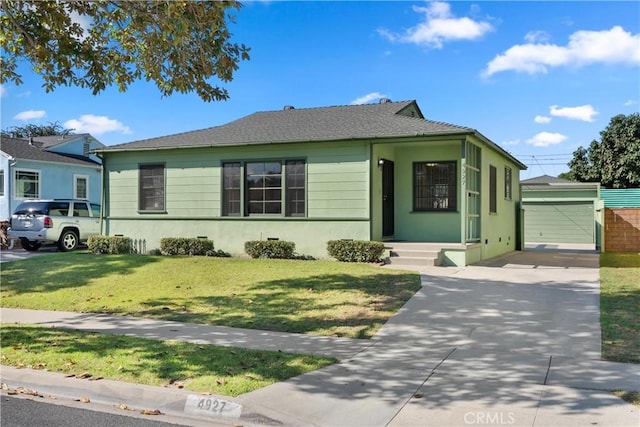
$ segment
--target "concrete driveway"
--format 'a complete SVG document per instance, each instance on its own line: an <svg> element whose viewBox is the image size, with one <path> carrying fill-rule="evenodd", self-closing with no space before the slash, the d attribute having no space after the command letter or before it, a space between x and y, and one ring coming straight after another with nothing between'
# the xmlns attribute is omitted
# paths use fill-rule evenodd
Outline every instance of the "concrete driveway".
<svg viewBox="0 0 640 427"><path fill-rule="evenodd" d="M0 263L21 260L29 258L43 255L51 253L55 253L59 250L54 246L46 246L48 247L43 247L39 250L35 252L30 252L23 249L8 249L0 251Z"/></svg>
<svg viewBox="0 0 640 427"><path fill-rule="evenodd" d="M591 251L560 251L549 252L518 252L478 265L461 268L430 267L422 272L423 287L376 335L370 348L342 363L242 396L244 402L278 408L290 417L323 426L352 425L431 426L497 425L538 426L561 425L640 426L640 414L637 409L611 394L610 389L640 390L640 371L637 366L600 361L599 292L599 255Z"/></svg>

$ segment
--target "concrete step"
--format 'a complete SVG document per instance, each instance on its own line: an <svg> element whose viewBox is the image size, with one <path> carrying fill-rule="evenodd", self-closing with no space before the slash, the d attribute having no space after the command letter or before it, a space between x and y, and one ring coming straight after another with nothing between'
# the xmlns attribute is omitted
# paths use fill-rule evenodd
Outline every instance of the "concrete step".
<svg viewBox="0 0 640 427"><path fill-rule="evenodd" d="M413 257L397 257L393 256L388 258L387 259L387 263L392 265L405 266L433 266L440 265L438 258Z"/></svg>
<svg viewBox="0 0 640 427"><path fill-rule="evenodd" d="M393 248L390 252L391 257L413 257L420 258L418 257L431 258L438 258L441 251L429 250L423 250L397 249Z"/></svg>

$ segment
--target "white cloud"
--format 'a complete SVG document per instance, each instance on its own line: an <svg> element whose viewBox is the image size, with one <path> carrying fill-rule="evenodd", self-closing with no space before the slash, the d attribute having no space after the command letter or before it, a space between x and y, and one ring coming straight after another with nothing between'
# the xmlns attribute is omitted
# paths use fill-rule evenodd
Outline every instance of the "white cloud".
<svg viewBox="0 0 640 427"><path fill-rule="evenodd" d="M529 43L544 43L548 42L550 38L549 34L543 31L530 31L524 36L525 40Z"/></svg>
<svg viewBox="0 0 640 427"><path fill-rule="evenodd" d="M361 97L354 99L356 100L351 101L351 105L356 105L365 104L377 99L379 99L387 97L387 95L382 94L379 92L372 92Z"/></svg>
<svg viewBox="0 0 640 427"><path fill-rule="evenodd" d="M534 121L535 123L544 124L551 122L552 119L550 117L546 116L536 115L534 119Z"/></svg>
<svg viewBox="0 0 640 427"><path fill-rule="evenodd" d="M123 134L127 134L131 133L131 129L117 120L108 118L107 116L96 116L91 114L87 114L82 116L78 119L67 120L64 124L64 128L73 129L77 133L90 133L94 135L98 135L111 132L119 132Z"/></svg>
<svg viewBox="0 0 640 427"><path fill-rule="evenodd" d="M525 72L530 74L541 73L547 73L549 68L564 66L581 66L598 63L618 63L636 65L640 65L640 50L638 46L640 42L640 33L634 35L619 26L614 26L610 30L596 31L579 31L572 33L566 46L560 46L553 44L541 43L528 35L527 44L517 45L510 48L490 61L482 74L487 77L500 72L507 71Z"/></svg>
<svg viewBox="0 0 640 427"><path fill-rule="evenodd" d="M7 91L4 85L0 84L0 98L5 96L7 93Z"/></svg>
<svg viewBox="0 0 640 427"><path fill-rule="evenodd" d="M557 144L561 143L567 139L567 136L559 133L541 132L533 137L527 140L527 143L537 147L546 147Z"/></svg>
<svg viewBox="0 0 640 427"><path fill-rule="evenodd" d="M626 101L623 105L626 106L631 106L636 104L637 102L637 101L630 99Z"/></svg>
<svg viewBox="0 0 640 427"><path fill-rule="evenodd" d="M413 6L413 10L417 13L424 14L424 21L413 27L406 30L404 34L395 33L383 28L378 29L378 33L391 41L405 42L428 47L440 49L445 42L457 40L474 40L493 30L493 26L489 22L483 21L477 21L467 17L458 18L452 14L450 5L445 2L437 2L432 2L426 7Z"/></svg>
<svg viewBox="0 0 640 427"><path fill-rule="evenodd" d="M560 108L556 105L552 105L550 108L550 115L557 117L561 117L573 120L578 120L588 122L593 122L595 115L600 114L591 105L587 104L587 105L578 106L574 107L566 107Z"/></svg>
<svg viewBox="0 0 640 427"><path fill-rule="evenodd" d="M39 119L45 116L47 111L43 110L29 110L18 113L12 118L16 120L27 121L35 119Z"/></svg>

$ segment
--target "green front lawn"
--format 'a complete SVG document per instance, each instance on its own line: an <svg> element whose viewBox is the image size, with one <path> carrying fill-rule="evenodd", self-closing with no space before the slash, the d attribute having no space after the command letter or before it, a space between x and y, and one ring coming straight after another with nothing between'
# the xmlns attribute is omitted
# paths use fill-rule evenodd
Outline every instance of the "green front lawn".
<svg viewBox="0 0 640 427"><path fill-rule="evenodd" d="M640 363L640 253L603 253L600 259L600 271L601 291L600 302L603 358L611 361L634 363Z"/></svg>
<svg viewBox="0 0 640 427"><path fill-rule="evenodd" d="M364 264L351 264L326 261L262 260L196 257L182 258L151 256L98 256L78 252L54 254L3 264L1 273L1 306L33 309L108 313L225 326L369 339L421 286L418 273L387 270Z"/></svg>
<svg viewBox="0 0 640 427"><path fill-rule="evenodd" d="M0 332L2 336L0 363L9 366L48 370L67 374L86 380L106 379L158 386L179 387L198 392L206 392L230 396L237 396L334 363L334 359L284 353L212 346L178 342L167 342L123 336L103 335L96 333L17 325L2 325Z"/></svg>

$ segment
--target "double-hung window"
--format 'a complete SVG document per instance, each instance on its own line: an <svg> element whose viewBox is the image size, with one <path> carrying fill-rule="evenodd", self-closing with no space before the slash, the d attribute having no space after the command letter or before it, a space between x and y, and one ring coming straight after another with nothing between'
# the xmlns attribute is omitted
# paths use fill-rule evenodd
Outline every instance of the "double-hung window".
<svg viewBox="0 0 640 427"><path fill-rule="evenodd" d="M15 170L15 180L14 185L16 198L35 199L40 198L40 171L19 170Z"/></svg>
<svg viewBox="0 0 640 427"><path fill-rule="evenodd" d="M457 208L457 195L456 162L415 162L413 166L414 201L413 205L414 211L455 211Z"/></svg>
<svg viewBox="0 0 640 427"><path fill-rule="evenodd" d="M89 178L85 175L74 175L74 198L79 199L88 199L88 184Z"/></svg>
<svg viewBox="0 0 640 427"><path fill-rule="evenodd" d="M489 197L489 213L497 213L497 170L495 166L490 166L489 171L489 186L490 184L489 192L490 190Z"/></svg>
<svg viewBox="0 0 640 427"><path fill-rule="evenodd" d="M164 164L143 164L139 166L139 211L161 212L165 210L165 168Z"/></svg>
<svg viewBox="0 0 640 427"><path fill-rule="evenodd" d="M504 172L504 195L505 199L510 200L512 200L512 169L509 167L505 167Z"/></svg>
<svg viewBox="0 0 640 427"><path fill-rule="evenodd" d="M306 165L305 160L290 160L251 161L243 162L226 162L222 164L223 175L222 179L223 185L222 216L239 216L264 215L293 217L298 216L305 216L306 200Z"/></svg>

